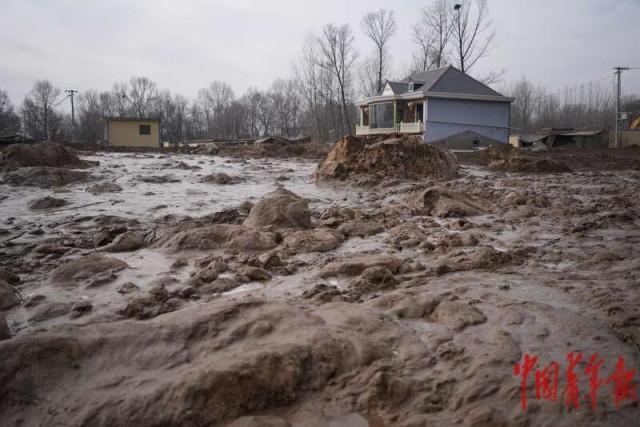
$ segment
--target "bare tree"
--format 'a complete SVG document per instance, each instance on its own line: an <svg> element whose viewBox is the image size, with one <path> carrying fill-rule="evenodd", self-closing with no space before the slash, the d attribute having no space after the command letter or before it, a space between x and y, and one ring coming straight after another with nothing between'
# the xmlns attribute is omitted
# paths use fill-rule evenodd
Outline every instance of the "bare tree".
<svg viewBox="0 0 640 427"><path fill-rule="evenodd" d="M133 112L138 118L145 118L151 111L152 104L158 94L156 83L146 77L132 77L130 81L129 100L131 104Z"/></svg>
<svg viewBox="0 0 640 427"><path fill-rule="evenodd" d="M127 82L122 82L120 83L114 83L114 84L108 98L109 105L108 112L109 110L109 115L121 117L127 117L131 115L131 103L127 93L129 89Z"/></svg>
<svg viewBox="0 0 640 427"><path fill-rule="evenodd" d="M496 71L492 71L487 74L486 75L481 77L477 77L477 79L486 85L491 86L495 85L503 80L506 70L502 69L503 70Z"/></svg>
<svg viewBox="0 0 640 427"><path fill-rule="evenodd" d="M524 77L522 79L512 84L510 93L514 100L512 104L512 115L513 125L520 128L527 129L532 125L533 115L537 107L539 96L538 92L532 83Z"/></svg>
<svg viewBox="0 0 640 427"><path fill-rule="evenodd" d="M344 127L343 132L350 134L352 132L347 103L350 87L351 69L356 59L356 53L354 49L354 37L349 26L345 24L339 27L329 24L323 27L322 35L318 39L321 54L320 57L320 65L327 70L330 71L337 81L339 87L342 117Z"/></svg>
<svg viewBox="0 0 640 427"><path fill-rule="evenodd" d="M57 101L60 95L60 90L47 80L37 80L28 97L26 97L23 106L23 112L27 118L26 122L28 122L31 135L48 139L51 135L51 127L52 121L60 122L60 118L56 116L54 108Z"/></svg>
<svg viewBox="0 0 640 427"><path fill-rule="evenodd" d="M419 46L419 56L423 71L430 68L439 68L445 65L447 61L447 50L449 46L453 32L452 11L450 4L447 0L435 0L431 6L421 11L421 19L413 28L413 36L414 42Z"/></svg>
<svg viewBox="0 0 640 427"><path fill-rule="evenodd" d="M424 71L432 68L433 64L435 39L432 33L430 32L428 27L421 22L415 25L412 29L412 37L415 43L418 47L417 51L413 54L413 68L416 70Z"/></svg>
<svg viewBox="0 0 640 427"><path fill-rule="evenodd" d="M78 96L77 108L78 124L78 133L82 142L91 143L97 143L103 138L104 128L104 119L106 107L103 101L107 99L94 90L86 90Z"/></svg>
<svg viewBox="0 0 640 427"><path fill-rule="evenodd" d="M235 95L230 85L225 82L219 81L213 81L207 88L201 89L198 93L198 100L206 118L207 131L210 137L215 138L222 138L228 136L229 130L225 122L225 110L231 103L235 99Z"/></svg>
<svg viewBox="0 0 640 427"><path fill-rule="evenodd" d="M292 133L296 132L298 127L298 121L300 101L298 94L298 89L296 83L292 80L277 79L272 85L270 91L274 109L276 116L276 123L275 130L278 135L288 137L293 136Z"/></svg>
<svg viewBox="0 0 640 427"><path fill-rule="evenodd" d="M294 67L294 74L300 88L302 105L307 114L307 120L311 125L312 137L321 138L322 131L325 129L322 125L320 94L321 74L326 71L320 66L319 51L317 39L309 34L305 40L301 53Z"/></svg>
<svg viewBox="0 0 640 427"><path fill-rule="evenodd" d="M396 33L396 23L393 11L389 11L381 8L380 10L366 14L363 18L361 24L365 35L376 45L377 71L377 92L381 93L383 85L383 79L389 71L389 61L388 44L390 40Z"/></svg>
<svg viewBox="0 0 640 427"><path fill-rule="evenodd" d="M380 94L381 89L379 89L378 72L378 61L376 56L366 57L360 64L359 67L360 93L362 97L368 97Z"/></svg>
<svg viewBox="0 0 640 427"><path fill-rule="evenodd" d="M0 89L0 136L10 135L18 132L20 128L20 117L14 112L14 108L6 91Z"/></svg>
<svg viewBox="0 0 640 427"><path fill-rule="evenodd" d="M459 68L463 73L468 73L475 64L489 52L495 36L490 19L487 0L461 0L460 4L456 5L457 10L453 12L453 37L455 54Z"/></svg>

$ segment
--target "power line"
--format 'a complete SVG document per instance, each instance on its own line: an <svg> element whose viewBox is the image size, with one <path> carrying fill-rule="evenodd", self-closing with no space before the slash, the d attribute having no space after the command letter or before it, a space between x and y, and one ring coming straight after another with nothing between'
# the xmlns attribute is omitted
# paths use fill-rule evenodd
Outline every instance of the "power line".
<svg viewBox="0 0 640 427"><path fill-rule="evenodd" d="M608 75L607 76L588 82L565 89L564 90L549 94L542 94L532 98L533 99L541 99L553 97L563 94L568 93L575 90L580 89L598 82L609 79L613 76Z"/></svg>
<svg viewBox="0 0 640 427"><path fill-rule="evenodd" d="M53 106L55 107L59 105L66 100L69 96L67 95L55 104Z"/></svg>

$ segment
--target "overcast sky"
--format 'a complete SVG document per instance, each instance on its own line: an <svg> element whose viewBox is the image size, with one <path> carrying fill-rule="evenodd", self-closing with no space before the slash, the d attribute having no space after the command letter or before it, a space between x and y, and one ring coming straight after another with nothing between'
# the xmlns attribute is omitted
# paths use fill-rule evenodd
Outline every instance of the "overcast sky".
<svg viewBox="0 0 640 427"><path fill-rule="evenodd" d="M392 56L398 70L411 59L412 47L410 32L421 9L431 1L397 0L173 0L0 0L0 89L7 90L14 104L19 104L36 79L46 78L62 89L110 89L114 82L126 81L133 75L149 76L161 87L194 99L198 89L215 80L227 81L239 95L250 86L265 88L276 78L289 76L292 62L298 53L306 35L318 31L325 23L350 24L355 31L361 58L369 54L371 47L360 31L360 19L364 13L381 8L394 9L398 23L398 33L392 44ZM548 86L552 92L612 75L614 65L640 66L640 50L637 45L640 40L640 0L489 0L490 12L496 33L495 45L489 57L482 60L470 74L485 75L490 71L505 70L503 84L525 75L531 80ZM640 93L640 70L624 73L625 93Z"/></svg>

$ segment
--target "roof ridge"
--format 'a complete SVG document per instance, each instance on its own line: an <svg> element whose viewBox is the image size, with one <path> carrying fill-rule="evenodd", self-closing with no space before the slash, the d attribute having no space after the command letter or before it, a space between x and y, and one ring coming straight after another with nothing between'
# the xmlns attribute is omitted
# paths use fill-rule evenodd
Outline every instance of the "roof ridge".
<svg viewBox="0 0 640 427"><path fill-rule="evenodd" d="M425 89L428 91L430 91L433 86L438 82L439 82L446 72L450 70L452 67L451 63L441 69L440 73L429 86L429 87Z"/></svg>

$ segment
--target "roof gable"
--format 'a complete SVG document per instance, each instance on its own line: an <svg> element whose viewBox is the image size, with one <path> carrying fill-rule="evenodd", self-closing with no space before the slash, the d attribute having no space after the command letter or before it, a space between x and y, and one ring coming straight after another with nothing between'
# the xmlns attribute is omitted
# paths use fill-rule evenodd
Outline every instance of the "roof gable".
<svg viewBox="0 0 640 427"><path fill-rule="evenodd" d="M432 92L486 96L503 96L483 83L462 72L453 66L449 66L437 69L424 71L415 72L401 81L405 83L412 81L423 84L419 89L423 92Z"/></svg>
<svg viewBox="0 0 640 427"><path fill-rule="evenodd" d="M502 96L502 95L479 81L451 66L449 66L433 83L428 90L431 92L459 94L465 94L483 96Z"/></svg>
<svg viewBox="0 0 640 427"><path fill-rule="evenodd" d="M414 72L406 78L402 80L403 83L407 83L411 80L415 83L420 83L425 90L429 88L447 69L446 67L437 69L424 71Z"/></svg>
<svg viewBox="0 0 640 427"><path fill-rule="evenodd" d="M399 95L404 93L408 91L408 83L398 82L387 81L387 82L381 94L382 96L389 95Z"/></svg>

